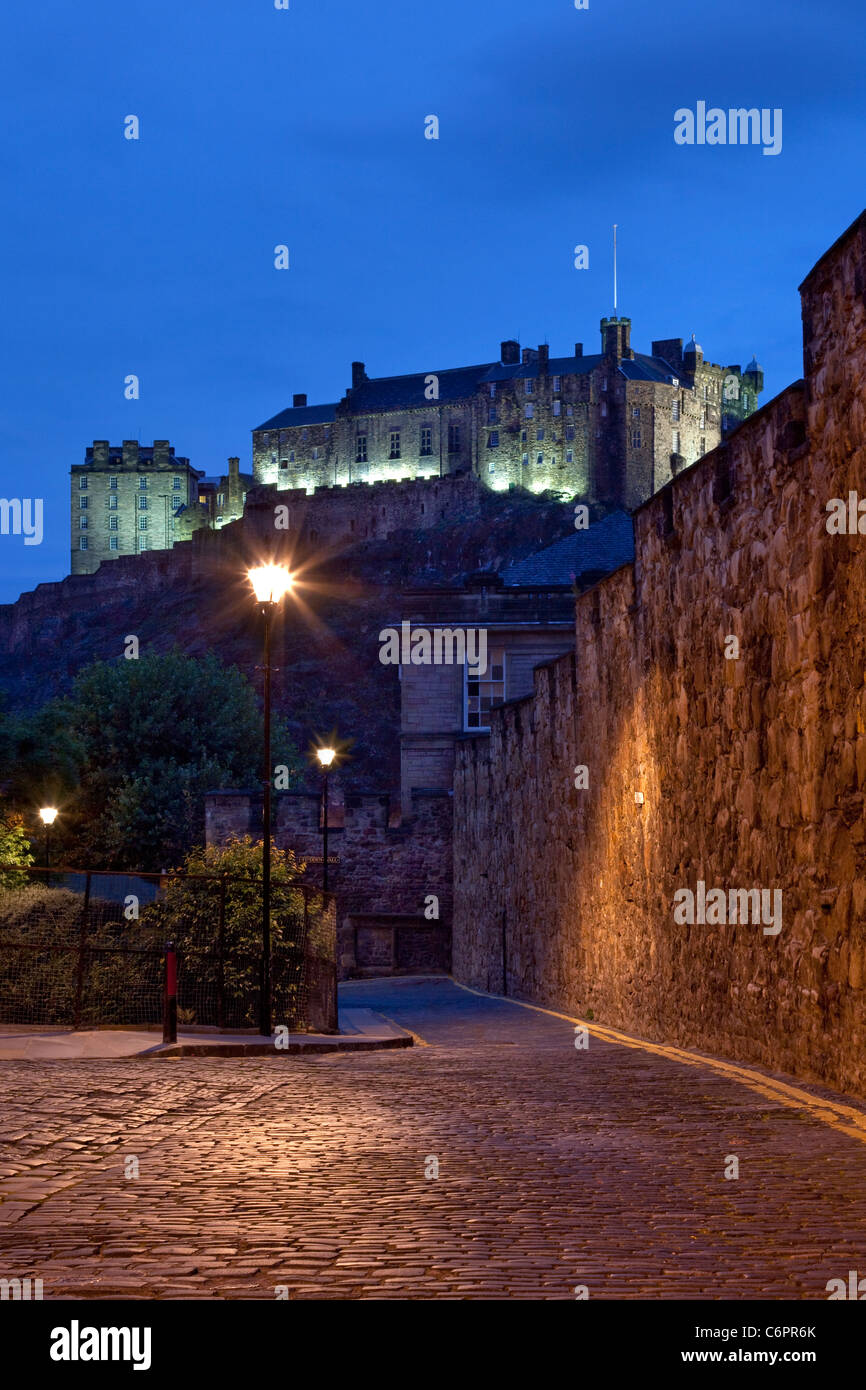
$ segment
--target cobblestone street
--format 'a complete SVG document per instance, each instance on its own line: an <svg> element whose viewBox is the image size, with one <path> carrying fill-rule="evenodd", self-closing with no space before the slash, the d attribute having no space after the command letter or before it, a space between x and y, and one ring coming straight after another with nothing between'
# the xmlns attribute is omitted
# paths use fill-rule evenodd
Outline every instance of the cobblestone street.
<svg viewBox="0 0 866 1390"><path fill-rule="evenodd" d="M575 1286L586 1285L590 1298L827 1298L826 1281L866 1267L866 1107L790 1081L786 1088L754 1069L677 1060L662 1049L592 1036L587 1051L576 1050L572 1021L472 993L443 980L364 982L345 988L344 1003L376 1009L419 1036L419 1045L403 1050L310 1058L0 1062L2 1093L2 1275L42 1277L45 1297L273 1298L282 1284L292 1299L575 1298ZM727 1155L739 1157L739 1179L724 1179ZM137 1157L139 1177L124 1176L131 1155ZM439 1177L425 1177L436 1157Z"/></svg>

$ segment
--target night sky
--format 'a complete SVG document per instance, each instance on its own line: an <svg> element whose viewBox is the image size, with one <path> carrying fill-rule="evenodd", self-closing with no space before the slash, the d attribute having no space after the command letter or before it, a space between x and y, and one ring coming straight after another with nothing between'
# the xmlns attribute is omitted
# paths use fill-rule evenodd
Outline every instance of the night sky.
<svg viewBox="0 0 866 1390"><path fill-rule="evenodd" d="M592 0L586 12L565 0L293 0L287 12L267 0L49 0L7 9L0 24L3 184L1 494L45 498L45 539L38 547L0 535L0 602L69 571L68 472L94 438L166 438L197 467L218 474L233 453L249 468L252 429L306 390L311 403L340 399L358 358L373 377L495 360L503 337L569 354L576 339L597 352L599 318L612 310L611 223L619 223L619 307L633 319L632 346L648 353L651 339L696 334L710 361L746 363L755 351L767 374L764 401L802 374L798 282L865 204L862 0L728 0L720 7L678 0ZM677 147L674 111L701 101L722 107L783 108L783 149L776 158L755 147ZM573 247L590 246L590 271L573 269ZM274 270L274 246L290 247L291 270ZM125 116L141 119L140 141L123 139ZM141 400L124 400L124 377L141 379ZM424 139L425 116L439 116L440 140Z"/></svg>

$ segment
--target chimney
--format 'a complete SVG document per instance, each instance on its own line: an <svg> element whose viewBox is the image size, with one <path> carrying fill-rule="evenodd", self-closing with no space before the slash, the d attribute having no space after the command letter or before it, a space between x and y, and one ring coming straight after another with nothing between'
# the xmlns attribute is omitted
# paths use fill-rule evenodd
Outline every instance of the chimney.
<svg viewBox="0 0 866 1390"><path fill-rule="evenodd" d="M365 369L365 364L362 362L352 362L352 390L363 384L368 379Z"/></svg>
<svg viewBox="0 0 866 1390"><path fill-rule="evenodd" d="M92 462L94 467L108 467L110 447L109 441L105 440L94 440L92 448Z"/></svg>
<svg viewBox="0 0 866 1390"><path fill-rule="evenodd" d="M525 364L537 360L537 350L529 347L523 348L522 358L523 364Z"/></svg>
<svg viewBox="0 0 866 1390"><path fill-rule="evenodd" d="M576 342L574 354L575 358L582 358L583 354L583 342Z"/></svg>
<svg viewBox="0 0 866 1390"><path fill-rule="evenodd" d="M168 468L172 466L170 456L170 446L168 440L154 440L152 458L154 467Z"/></svg>
<svg viewBox="0 0 866 1390"><path fill-rule="evenodd" d="M239 481L239 457L228 457L229 472L228 475L230 485Z"/></svg>
<svg viewBox="0 0 866 1390"><path fill-rule="evenodd" d="M307 393L295 393L293 396L293 408L303 408L307 406Z"/></svg>
<svg viewBox="0 0 866 1390"><path fill-rule="evenodd" d="M137 440L124 440L122 444L122 467L136 469L139 462L139 446Z"/></svg>
<svg viewBox="0 0 866 1390"><path fill-rule="evenodd" d="M540 372L545 375L548 371L549 355L549 344L540 344L537 349L540 366Z"/></svg>
<svg viewBox="0 0 866 1390"><path fill-rule="evenodd" d="M500 346L500 360L503 365L518 365L520 361L520 343L516 340L503 340Z"/></svg>
<svg viewBox="0 0 866 1390"><path fill-rule="evenodd" d="M603 318L600 325L602 341L602 354L613 356L617 362L625 358L630 358L634 355L630 347L630 339L631 319L624 317Z"/></svg>

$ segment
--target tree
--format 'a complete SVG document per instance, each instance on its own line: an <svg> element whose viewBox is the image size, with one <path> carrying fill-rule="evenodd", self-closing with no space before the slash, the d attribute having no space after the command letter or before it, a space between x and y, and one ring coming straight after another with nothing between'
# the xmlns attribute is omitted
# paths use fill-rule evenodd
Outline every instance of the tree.
<svg viewBox="0 0 866 1390"><path fill-rule="evenodd" d="M4 770L10 797L19 809L37 807L51 772L63 791L53 798L62 810L58 826L64 838L66 860L94 867L157 870L176 862L204 838L204 793L222 787L260 785L262 723L253 688L236 667L225 668L214 655L195 660L177 651L93 664L79 672L68 697L52 701L32 716L6 721L3 741L12 747L11 765ZM301 763L280 722L275 721L272 743L274 764L288 767L291 780L299 776Z"/></svg>
<svg viewBox="0 0 866 1390"><path fill-rule="evenodd" d="M33 863L33 858L21 816L10 810L0 810L0 888L13 889L24 887L29 883L29 875L7 868L8 865L26 866Z"/></svg>

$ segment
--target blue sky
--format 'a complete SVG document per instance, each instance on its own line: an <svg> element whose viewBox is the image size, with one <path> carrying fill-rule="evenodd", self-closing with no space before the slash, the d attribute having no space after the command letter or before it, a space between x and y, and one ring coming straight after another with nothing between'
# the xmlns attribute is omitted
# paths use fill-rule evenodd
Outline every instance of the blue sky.
<svg viewBox="0 0 866 1390"><path fill-rule="evenodd" d="M599 318L612 309L611 223L619 223L619 310L633 317L633 346L648 351L651 339L696 334L711 361L746 363L755 351L766 371L765 400L801 374L800 279L864 206L866 122L860 91L864 26L861 0L728 0L722 8L681 1L592 0L586 12L566 0L296 0L284 12L266 0L47 0L6 13L0 25L3 188L0 495L45 498L45 538L39 547L0 534L0 602L68 572L68 470L94 438L166 438L197 467L216 474L233 453L249 464L251 429L306 390L311 403L341 398L356 358L375 376L493 360L504 337L569 353L577 339L596 351ZM756 147L679 147L673 141L674 111L702 100L712 105L783 108L783 153L768 158ZM123 139L123 119L132 112L142 124L138 143ZM573 269L573 246L590 247L590 270ZM274 270L274 246L290 247L291 270ZM126 374L141 378L141 400L124 400ZM440 140L424 139L424 118L440 119Z"/></svg>

